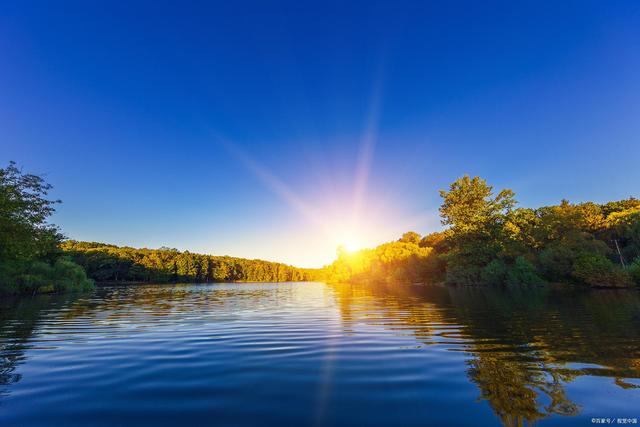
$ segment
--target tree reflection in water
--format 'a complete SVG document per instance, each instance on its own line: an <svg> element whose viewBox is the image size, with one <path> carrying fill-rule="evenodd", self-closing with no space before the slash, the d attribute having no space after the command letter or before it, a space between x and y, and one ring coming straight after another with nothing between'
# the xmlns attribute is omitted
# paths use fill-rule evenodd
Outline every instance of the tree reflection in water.
<svg viewBox="0 0 640 427"><path fill-rule="evenodd" d="M25 361L25 351L34 344L30 341L44 316L51 311L56 312L73 301L76 297L70 296L48 295L39 295L30 298L6 297L0 301L0 399L8 393L8 387L22 378L16 371L17 366Z"/></svg>
<svg viewBox="0 0 640 427"><path fill-rule="evenodd" d="M470 357L468 361L468 377L480 388L480 399L486 400L505 426L516 426L531 424L552 414L571 416L580 413L580 407L568 397L565 386L581 375L609 377L620 388L638 388L627 379L640 377L640 297L636 291L570 291L551 288L508 289L428 286L414 287L333 285L346 326L359 321L412 332L423 345L445 344L452 351L460 351L459 343L451 340L461 340ZM389 319L394 319L392 323L383 324Z"/></svg>

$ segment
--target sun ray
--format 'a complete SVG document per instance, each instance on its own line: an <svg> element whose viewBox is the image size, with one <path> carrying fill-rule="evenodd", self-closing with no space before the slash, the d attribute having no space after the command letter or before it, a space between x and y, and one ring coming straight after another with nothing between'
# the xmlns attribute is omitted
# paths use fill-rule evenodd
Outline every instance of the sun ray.
<svg viewBox="0 0 640 427"><path fill-rule="evenodd" d="M265 167L253 158L238 145L227 139L218 136L218 142L248 170L252 173L275 194L314 224L320 226L325 226L324 222L319 214L280 179L273 174Z"/></svg>
<svg viewBox="0 0 640 427"><path fill-rule="evenodd" d="M384 73L381 59L374 81L371 99L369 107L369 111L356 163L356 174L354 183L352 215L352 222L356 223L359 219L361 215L362 206L365 197L376 145L377 141L382 97Z"/></svg>

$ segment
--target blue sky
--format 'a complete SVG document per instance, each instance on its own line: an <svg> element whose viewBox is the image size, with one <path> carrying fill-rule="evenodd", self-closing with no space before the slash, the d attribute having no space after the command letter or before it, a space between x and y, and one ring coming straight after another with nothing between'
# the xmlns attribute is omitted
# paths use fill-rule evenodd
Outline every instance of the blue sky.
<svg viewBox="0 0 640 427"><path fill-rule="evenodd" d="M168 246L200 252L267 259L314 267L332 260L337 243L351 241L368 246L392 239L410 228L423 233L438 229L438 191L465 173L483 176L497 187L512 187L524 207L555 203L561 199L605 201L640 194L640 3L635 1L493 2L235 2L7 2L0 5L0 163L16 160L26 171L44 174L63 202L54 220L70 238L149 247Z"/></svg>

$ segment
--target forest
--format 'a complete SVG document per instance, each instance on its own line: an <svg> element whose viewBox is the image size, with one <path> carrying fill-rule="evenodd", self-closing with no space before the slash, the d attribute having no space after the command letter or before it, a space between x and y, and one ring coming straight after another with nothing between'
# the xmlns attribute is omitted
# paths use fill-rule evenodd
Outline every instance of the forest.
<svg viewBox="0 0 640 427"><path fill-rule="evenodd" d="M640 285L640 200L632 198L600 204L589 202L574 204L564 200L557 205L534 208L518 207L514 191L507 189L497 192L481 178L465 176L453 182L448 190L440 192L442 203L439 211L444 230L423 236L415 232L407 232L399 240L383 244L375 248L351 253L339 248L337 260L323 269L323 279L330 282L349 282L441 283L461 285L501 285L510 286L555 283L572 284L593 287L629 287Z"/></svg>
<svg viewBox="0 0 640 427"><path fill-rule="evenodd" d="M164 283L171 282L195 282L199 283L231 281L244 282L269 282L302 281L310 280L315 272L311 270L298 268L279 263L224 256L202 255L168 248L152 249L139 249L92 242L82 242L68 240L61 243L61 249L76 263L84 268L90 278L98 282L119 282L123 281Z"/></svg>

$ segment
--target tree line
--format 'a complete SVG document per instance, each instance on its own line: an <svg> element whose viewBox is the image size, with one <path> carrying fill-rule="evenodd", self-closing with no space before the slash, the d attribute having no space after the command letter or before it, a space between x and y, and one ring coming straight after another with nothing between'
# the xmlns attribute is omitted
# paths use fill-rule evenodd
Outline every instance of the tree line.
<svg viewBox="0 0 640 427"><path fill-rule="evenodd" d="M590 202L574 204L564 200L559 204L532 209L517 206L514 191L507 189L497 192L482 178L465 176L452 183L449 189L440 192L442 199L440 214L445 230L422 236L415 232L407 232L398 241L386 243L376 248L350 253L339 249L337 261L323 269L324 279L330 281L440 282L463 285L493 284L498 285L533 285L545 283L579 284L594 287L628 287L640 284L640 200L632 198L601 204Z"/></svg>
<svg viewBox="0 0 640 427"><path fill-rule="evenodd" d="M83 267L89 276L97 282L152 282L156 283L181 282L197 283L231 281L246 282L278 282L311 280L315 274L315 270L298 268L285 264L254 259L248 259L225 256L204 255L168 248L155 249L123 247L108 244L68 240L61 243L61 249L76 263Z"/></svg>
<svg viewBox="0 0 640 427"><path fill-rule="evenodd" d="M5 168L0 168L0 293L40 293L90 289L94 282L135 282L298 281L322 279L330 282L373 281L414 283L437 282L466 285L492 284L499 285L533 285L545 283L571 283L597 287L628 287L640 284L640 200L632 198L601 204L590 202L574 204L564 200L559 204L532 209L518 207L514 192L508 189L497 192L481 178L465 176L452 183L449 189L441 191L442 202L440 213L445 230L422 236L415 232L407 232L399 240L353 253L340 248L336 262L320 270L299 268L279 263L223 256L202 255L168 248L140 249L90 242L67 241L58 228L47 221L60 201L48 198L51 187L40 176L24 173L12 162Z"/></svg>
<svg viewBox="0 0 640 427"><path fill-rule="evenodd" d="M48 197L52 186L39 176L22 172L13 161L8 166L0 169L0 294L33 294L87 290L94 288L94 282L161 282L268 281L278 282L311 280L316 274L316 270L298 268L279 263L222 256L200 255L168 248L154 249L138 249L98 243L67 240L58 227L47 222L60 201Z"/></svg>

